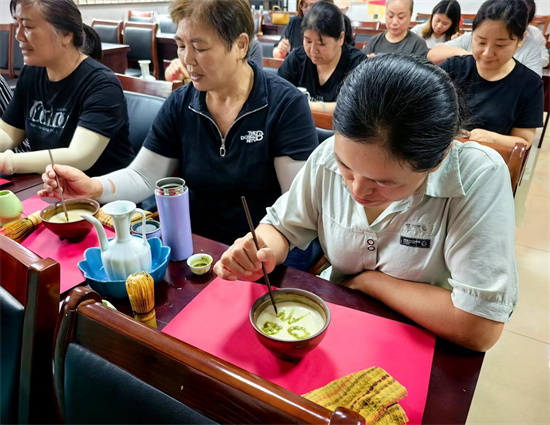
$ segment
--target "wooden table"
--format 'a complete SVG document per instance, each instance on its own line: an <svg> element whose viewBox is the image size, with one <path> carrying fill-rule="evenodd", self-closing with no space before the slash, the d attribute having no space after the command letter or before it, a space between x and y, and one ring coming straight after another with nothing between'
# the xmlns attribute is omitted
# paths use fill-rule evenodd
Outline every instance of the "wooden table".
<svg viewBox="0 0 550 425"><path fill-rule="evenodd" d="M42 184L41 174L31 174L17 174L3 177L11 182L1 185L1 190L9 190L18 195L18 197L22 200L26 199L35 194L41 188Z"/></svg>
<svg viewBox="0 0 550 425"><path fill-rule="evenodd" d="M458 424L465 423L483 360L484 354L465 349L437 337L429 386L423 421L424 424ZM317 277L313 275L280 265L270 276L271 284L278 287L297 287L315 293L327 301L387 318L415 325L414 323L390 309L383 304L361 293ZM155 286L156 312L158 327L162 329L216 277L213 273L202 276L193 276L185 261L170 263L164 281ZM208 253L217 261L227 247L220 243L194 235L194 251ZM115 299L109 299L120 310L131 316L129 304Z"/></svg>
<svg viewBox="0 0 550 425"><path fill-rule="evenodd" d="M463 424L466 420L483 360L484 354L465 349L442 339L437 337L436 342L428 392L422 424ZM305 289L318 295L326 301L387 318L414 325L411 321L390 309L382 303L359 292L319 278L313 275L283 266L278 266L270 276L271 284L278 287L295 287ZM185 261L170 263L164 281L155 286L155 300L158 328L162 329L205 288L216 276L212 273L202 276L193 276ZM226 249L226 245L199 236L193 235L194 251L209 253L216 262ZM122 312L131 315L129 302L115 299L108 299ZM32 186L17 193L22 200L33 195ZM27 177L20 177L24 182ZM62 299L66 294L60 294Z"/></svg>
<svg viewBox="0 0 550 425"><path fill-rule="evenodd" d="M108 43L102 42L102 58L101 62L106 66L115 72L119 73L124 74L126 70L128 65L127 58L127 52L130 51L130 46L125 44L120 44Z"/></svg>

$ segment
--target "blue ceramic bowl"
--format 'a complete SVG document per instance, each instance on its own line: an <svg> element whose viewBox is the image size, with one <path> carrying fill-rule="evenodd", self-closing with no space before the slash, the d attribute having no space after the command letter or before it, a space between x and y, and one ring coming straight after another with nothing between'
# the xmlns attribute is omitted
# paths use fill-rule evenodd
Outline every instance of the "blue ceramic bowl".
<svg viewBox="0 0 550 425"><path fill-rule="evenodd" d="M102 295L118 298L127 298L126 284L126 280L109 280L102 263L101 255L101 251L99 247L87 248L84 254L85 259L79 262L78 266L90 287ZM163 246L160 238L152 238L147 240L151 248L152 260L152 271L149 272L154 280L155 284L163 280L169 261L171 248L167 246Z"/></svg>

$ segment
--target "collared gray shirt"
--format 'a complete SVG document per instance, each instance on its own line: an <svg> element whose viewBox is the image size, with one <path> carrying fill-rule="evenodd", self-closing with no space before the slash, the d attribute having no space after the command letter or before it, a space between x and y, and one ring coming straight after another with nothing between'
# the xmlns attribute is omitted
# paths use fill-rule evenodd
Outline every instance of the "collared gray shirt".
<svg viewBox="0 0 550 425"><path fill-rule="evenodd" d="M508 168L497 152L474 142L462 143L456 142L438 169L430 173L422 186L407 199L391 204L373 223L369 223L363 206L354 200L334 158L334 138L329 138L313 153L294 181L289 192L281 196L273 206L269 208L262 222L273 225L288 239L291 245L303 249L318 235L323 250L331 265L321 276L336 282L365 270L377 270L400 279L431 284L451 290L455 307L475 315L502 322L508 320L516 305L518 293L518 280L514 253L515 231L514 207Z"/></svg>

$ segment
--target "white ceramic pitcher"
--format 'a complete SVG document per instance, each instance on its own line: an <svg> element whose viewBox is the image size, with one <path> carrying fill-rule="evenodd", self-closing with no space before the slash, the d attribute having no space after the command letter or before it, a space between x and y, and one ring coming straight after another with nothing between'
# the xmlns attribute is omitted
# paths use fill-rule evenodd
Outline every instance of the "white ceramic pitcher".
<svg viewBox="0 0 550 425"><path fill-rule="evenodd" d="M144 211L136 207L135 203L128 201L114 201L103 206L101 209L112 217L116 234L115 239L108 241L102 224L95 218L88 214L81 214L81 217L92 223L96 230L100 244L102 261L105 268L106 273L110 280L126 280L129 275L141 271L151 272L152 266L152 259L151 250L146 238L145 229L146 216ZM136 211L142 215L142 225L143 233L141 238L131 236L130 231L130 225L131 217Z"/></svg>

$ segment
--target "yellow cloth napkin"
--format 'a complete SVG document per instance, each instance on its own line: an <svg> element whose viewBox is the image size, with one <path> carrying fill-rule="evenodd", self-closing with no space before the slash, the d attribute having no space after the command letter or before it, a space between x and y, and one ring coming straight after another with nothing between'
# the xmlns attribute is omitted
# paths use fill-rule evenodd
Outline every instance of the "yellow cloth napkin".
<svg viewBox="0 0 550 425"><path fill-rule="evenodd" d="M114 229L113 221L111 215L106 214L101 208L95 216L103 225L110 228L110 229ZM137 212L132 215L131 220L131 225L138 221L142 219L142 214ZM150 211L145 211L146 217L149 221L153 216L153 213L149 212Z"/></svg>
<svg viewBox="0 0 550 425"><path fill-rule="evenodd" d="M407 395L406 389L385 371L378 367L373 367L366 370L354 373L333 381L322 387L303 395L306 398L332 411L341 406L348 408L362 415L368 424L386 425L405 424L409 421L405 412L397 402Z"/></svg>

